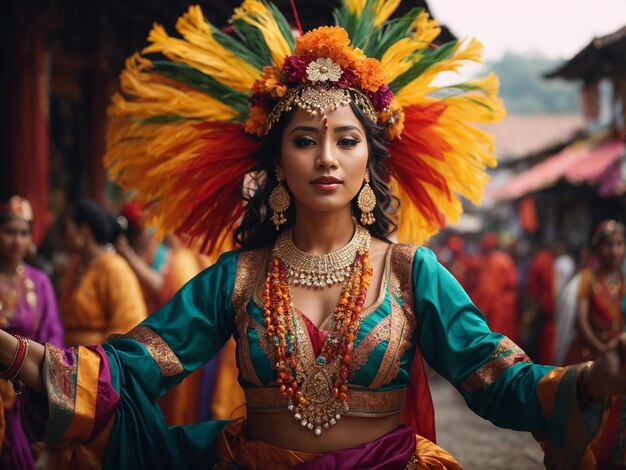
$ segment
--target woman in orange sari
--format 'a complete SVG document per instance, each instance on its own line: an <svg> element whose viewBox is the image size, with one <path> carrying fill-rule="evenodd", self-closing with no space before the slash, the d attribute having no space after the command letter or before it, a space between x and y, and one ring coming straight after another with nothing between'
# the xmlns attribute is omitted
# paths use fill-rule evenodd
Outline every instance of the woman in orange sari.
<svg viewBox="0 0 626 470"><path fill-rule="evenodd" d="M112 217L102 208L93 201L82 200L72 206L65 221L65 240L68 251L76 256L61 287L61 298L60 303L61 317L66 333L66 342L68 346L99 344L112 334L126 332L146 318L146 307L137 278L125 260L115 252L111 244L114 228Z"/></svg>

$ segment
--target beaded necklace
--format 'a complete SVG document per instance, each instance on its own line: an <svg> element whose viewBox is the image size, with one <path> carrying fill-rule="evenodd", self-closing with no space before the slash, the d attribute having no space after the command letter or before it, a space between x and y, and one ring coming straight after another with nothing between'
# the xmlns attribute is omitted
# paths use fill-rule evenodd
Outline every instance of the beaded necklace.
<svg viewBox="0 0 626 470"><path fill-rule="evenodd" d="M276 360L277 380L281 397L288 400L288 409L301 424L313 432L315 436L321 435L323 429L335 425L347 409L349 365L354 341L360 326L360 315L363 309L372 274L369 258L369 247L371 239L368 231L356 253L350 270L352 275L345 282L339 302L332 315L329 330L321 353L316 359L314 366L305 369L299 360L298 347L298 337L294 323L294 309L288 281L288 267L275 248L266 279L264 294L264 321Z"/></svg>
<svg viewBox="0 0 626 470"><path fill-rule="evenodd" d="M21 299L25 298L28 304L31 308L35 309L37 305L37 299L34 282L26 275L25 266L20 264L13 275L7 276L4 274L0 274L0 328L5 329L9 326Z"/></svg>

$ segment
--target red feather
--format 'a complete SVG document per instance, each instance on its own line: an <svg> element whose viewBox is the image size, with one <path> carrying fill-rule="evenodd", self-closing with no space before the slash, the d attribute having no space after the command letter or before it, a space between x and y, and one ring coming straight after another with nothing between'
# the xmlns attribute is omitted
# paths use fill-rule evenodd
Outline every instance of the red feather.
<svg viewBox="0 0 626 470"><path fill-rule="evenodd" d="M244 177L255 165L254 156L260 144L258 140L247 135L240 124L224 123L202 123L198 127L206 131L203 137L207 142L200 150L196 158L176 171L180 175L173 190L187 192L192 191L188 199L188 207L180 207L180 210L189 212L176 233L186 239L201 240L201 250L211 252L222 244L227 233L231 234L243 213L242 188Z"/></svg>
<svg viewBox="0 0 626 470"><path fill-rule="evenodd" d="M392 156L390 160L390 172L402 186L410 198L412 202L427 219L436 221L439 226L443 226L445 222L444 216L426 190L424 183L437 187L450 199L451 195L446 179L436 170L428 164L428 159L445 160L445 152L451 151L451 146L437 133L435 126L447 106L443 103L436 103L428 105L415 105L404 108L405 117L402 138L391 143L389 147Z"/></svg>

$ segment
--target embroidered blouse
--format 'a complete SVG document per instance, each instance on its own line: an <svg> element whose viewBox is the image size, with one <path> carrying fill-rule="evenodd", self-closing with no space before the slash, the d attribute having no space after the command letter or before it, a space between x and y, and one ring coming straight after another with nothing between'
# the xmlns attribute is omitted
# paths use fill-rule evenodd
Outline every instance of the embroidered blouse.
<svg viewBox="0 0 626 470"><path fill-rule="evenodd" d="M230 251L184 286L170 302L125 335L112 338L105 345L64 350L47 345L44 377L50 400L44 431L45 439L76 438L100 441L108 439L108 451L104 453L104 467L187 468L190 462L211 462L215 437L227 423L214 421L168 429L153 402L216 354L232 334L236 337L239 374L250 408L268 412L286 407L273 386L276 377L271 350L265 336L257 284L262 281L268 250ZM388 250L383 283L377 301L364 311L355 346L348 394L351 413L362 416L399 412L405 406L404 398L415 371L421 367L420 356L459 390L472 410L499 426L533 432L544 448L548 467L574 468L594 463L593 439L602 422L604 403L586 404L578 400L576 382L579 367L559 368L533 364L519 347L505 337L489 330L484 318L452 276L437 261L430 249L408 245L394 245ZM315 360L302 315L295 315L303 361Z"/></svg>

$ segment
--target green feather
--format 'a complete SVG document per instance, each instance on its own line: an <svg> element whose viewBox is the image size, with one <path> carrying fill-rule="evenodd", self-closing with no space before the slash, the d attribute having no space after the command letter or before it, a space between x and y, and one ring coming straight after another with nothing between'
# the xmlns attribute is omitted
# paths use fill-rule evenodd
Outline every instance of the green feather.
<svg viewBox="0 0 626 470"><path fill-rule="evenodd" d="M224 103L232 108L239 113L247 114L248 98L246 94L238 92L209 76L186 64L163 60L153 61L153 72L162 76L181 82L192 88L208 95Z"/></svg>
<svg viewBox="0 0 626 470"><path fill-rule="evenodd" d="M395 94L427 70L433 65L452 56L458 41L451 41L435 49L427 49L423 55L413 64L411 68L396 78L396 79L388 85L394 94ZM423 52L424 50L419 51Z"/></svg>
<svg viewBox="0 0 626 470"><path fill-rule="evenodd" d="M413 31L413 24L418 15L422 12L423 8L414 8L399 18L385 22L381 27L376 29L364 52L366 56L375 58L381 60L386 51L394 44L400 40L411 36Z"/></svg>

